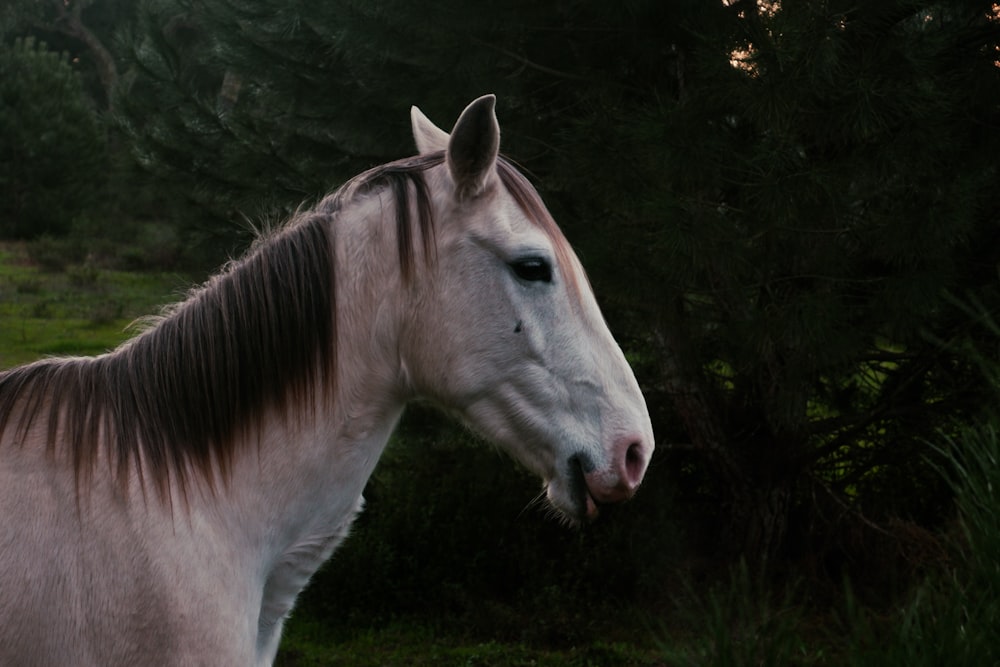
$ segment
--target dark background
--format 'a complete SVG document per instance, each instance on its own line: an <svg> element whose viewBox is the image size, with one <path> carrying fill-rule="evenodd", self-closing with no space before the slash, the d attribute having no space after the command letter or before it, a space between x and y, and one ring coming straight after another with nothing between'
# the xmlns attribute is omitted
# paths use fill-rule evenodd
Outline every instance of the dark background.
<svg viewBox="0 0 1000 667"><path fill-rule="evenodd" d="M995 402L981 359L995 356L998 335L983 320L997 310L1000 249L1000 18L993 2L706 1L545 2L204 0L11 0L0 13L0 238L25 240L63 265L87 261L120 268L177 270L200 276L249 243L253 226L280 220L366 167L413 153L407 110L414 103L446 129L473 97L496 92L505 151L530 175L583 260L607 318L637 372L652 413L659 448L637 499L580 531L564 529L530 504L538 483L486 446L424 407L412 410L368 486L369 505L348 542L307 591L301 608L316 618L338 620L413 612L458 617L509 637L567 641L587 632L595 609L636 605L654 614L670 605L682 580L700 582L742 560L778 583L802 577L820 605L849 578L862 596L886 602L945 560L956 527L952 487L942 478L939 445L985 415Z"/></svg>

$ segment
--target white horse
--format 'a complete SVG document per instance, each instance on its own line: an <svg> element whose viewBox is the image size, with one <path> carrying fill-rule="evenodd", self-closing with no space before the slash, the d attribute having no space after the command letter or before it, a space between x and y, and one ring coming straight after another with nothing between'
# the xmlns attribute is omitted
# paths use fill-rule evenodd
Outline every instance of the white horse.
<svg viewBox="0 0 1000 667"><path fill-rule="evenodd" d="M532 187L498 152L499 132L492 95L467 106L449 136L413 108L411 121L421 155L362 173L310 211L301 213L120 348L95 358L48 359L0 374L0 665L266 665L274 661L284 620L307 581L343 539L363 502L361 492L408 400L430 400L465 422L543 478L551 505L571 520L593 519L601 505L632 497L654 449L650 421L638 384L600 314L583 269Z"/></svg>

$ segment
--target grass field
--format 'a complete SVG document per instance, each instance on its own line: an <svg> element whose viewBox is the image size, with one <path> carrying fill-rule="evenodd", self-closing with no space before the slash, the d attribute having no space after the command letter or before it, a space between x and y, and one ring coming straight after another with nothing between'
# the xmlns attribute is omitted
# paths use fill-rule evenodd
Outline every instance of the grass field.
<svg viewBox="0 0 1000 667"><path fill-rule="evenodd" d="M405 666L420 667L484 667L489 666L532 667L657 667L666 665L655 647L642 647L627 643L596 640L588 645L566 648L546 648L515 642L503 642L487 639L476 639L432 629L420 623L418 619L406 619L381 627L361 630L331 640L329 628L308 620L293 618L284 636L282 649L275 663L276 667L328 667L333 666L368 667Z"/></svg>
<svg viewBox="0 0 1000 667"><path fill-rule="evenodd" d="M175 274L139 273L106 270L86 265L72 266L61 272L46 272L32 263L23 244L0 243L0 368L6 368L46 356L99 354L116 346L131 335L128 327L136 318L157 313L162 305L178 300L191 281Z"/></svg>

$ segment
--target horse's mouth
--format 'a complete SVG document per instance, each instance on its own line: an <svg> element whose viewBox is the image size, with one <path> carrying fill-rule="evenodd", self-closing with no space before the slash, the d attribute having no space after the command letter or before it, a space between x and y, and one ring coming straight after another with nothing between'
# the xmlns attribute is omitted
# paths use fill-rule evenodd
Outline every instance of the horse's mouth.
<svg viewBox="0 0 1000 667"><path fill-rule="evenodd" d="M595 520L600 512L599 506L590 492L585 477L585 467L589 464L580 455L574 455L569 460L570 491L574 507L574 514L578 520L590 522Z"/></svg>

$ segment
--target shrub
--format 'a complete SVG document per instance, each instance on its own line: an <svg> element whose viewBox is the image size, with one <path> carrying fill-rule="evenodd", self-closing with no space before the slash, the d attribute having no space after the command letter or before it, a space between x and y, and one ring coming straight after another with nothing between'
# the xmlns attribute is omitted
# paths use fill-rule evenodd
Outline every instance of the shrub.
<svg viewBox="0 0 1000 667"><path fill-rule="evenodd" d="M90 106L79 78L70 65L67 55L50 52L44 43L26 37L10 45L0 44L0 191L0 238L34 238L44 234L63 234L69 229L72 219L82 211L98 204L105 177L106 148L103 129L97 115Z"/></svg>
<svg viewBox="0 0 1000 667"><path fill-rule="evenodd" d="M78 263L84 259L84 251L81 245L73 239L57 238L48 234L44 234L27 245L28 256L31 260L44 270L52 272L61 272L66 270L68 266Z"/></svg>

